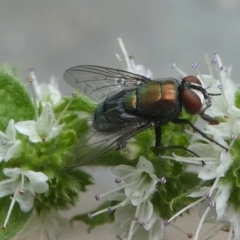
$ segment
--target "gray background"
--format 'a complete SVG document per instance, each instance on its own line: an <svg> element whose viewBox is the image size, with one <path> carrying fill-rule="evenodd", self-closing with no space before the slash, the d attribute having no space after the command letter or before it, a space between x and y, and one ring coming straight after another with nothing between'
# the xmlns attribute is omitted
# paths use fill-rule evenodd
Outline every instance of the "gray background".
<svg viewBox="0 0 240 240"><path fill-rule="evenodd" d="M194 61L198 63L202 72L207 70L204 59L205 53L212 54L215 50L219 51L226 65L233 64L233 77L239 84L240 69L239 65L240 47L240 17L239 0L180 0L176 1L170 0L74 0L43 0L39 1L29 0L0 0L0 63L6 63L19 67L21 79L27 79L29 68L35 68L39 81L48 82L51 75L55 75L60 81L60 87L66 93L70 93L62 79L63 72L70 67L82 64L90 64L122 68L113 53L122 53L116 40L117 37L122 37L129 54L134 55L136 62L143 64L151 69L155 77L176 77L180 75L171 69L171 65L175 62L186 72L190 74L196 73L189 65ZM96 235L102 239L116 239L107 233L109 229L101 228L94 231L92 236L84 236L86 227L75 225L75 230L68 234L69 239L96 239ZM100 183L98 188L92 188L91 198L88 194L80 203L79 210L89 207L89 198L93 199L96 191L101 193L104 188L109 188L109 176L104 181L101 171L95 171L96 176ZM185 231L194 233L197 223L186 217L185 226ZM178 239L187 239L186 235L180 235ZM223 233L224 240L227 234Z"/></svg>
<svg viewBox="0 0 240 240"><path fill-rule="evenodd" d="M62 81L62 74L69 67L82 64L92 64L120 68L114 53L121 53L116 37L122 37L129 53L134 55L136 62L143 64L151 69L155 77L179 76L170 67L175 62L188 73L194 72L189 65L194 61L200 65L200 69L205 69L204 56L207 52L210 56L215 50L219 51L226 65L233 64L235 68L233 72L234 76L239 76L240 34L240 12L238 0L181 0L177 1L169 0L89 0L43 0L39 1L29 0L5 0L0 0L0 63L6 63L19 67L22 79L28 78L28 68L35 68L39 80L48 81L49 77L53 74Z"/></svg>

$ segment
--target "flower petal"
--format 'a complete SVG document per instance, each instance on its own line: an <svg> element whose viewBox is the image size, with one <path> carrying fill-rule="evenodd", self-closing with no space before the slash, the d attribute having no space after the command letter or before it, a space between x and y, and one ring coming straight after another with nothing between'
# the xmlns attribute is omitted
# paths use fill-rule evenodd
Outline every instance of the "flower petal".
<svg viewBox="0 0 240 240"><path fill-rule="evenodd" d="M219 186L221 190L221 191L216 200L216 206L217 218L218 220L223 217L226 212L227 204L228 200L230 195L231 189L230 185L223 184Z"/></svg>
<svg viewBox="0 0 240 240"><path fill-rule="evenodd" d="M217 80L212 77L213 76L207 75L197 75L197 78L201 80L201 83L203 87L208 89L209 92L220 93L220 91L218 87L217 86Z"/></svg>
<svg viewBox="0 0 240 240"><path fill-rule="evenodd" d="M233 161L229 152L223 151L222 152L220 156L220 162L221 164L217 167L216 171L218 176L224 176L226 171L227 171L232 162Z"/></svg>
<svg viewBox="0 0 240 240"><path fill-rule="evenodd" d="M236 107L233 105L229 105L228 109L227 110L228 115L232 117L231 118L235 119L239 119L240 117L240 109Z"/></svg>
<svg viewBox="0 0 240 240"><path fill-rule="evenodd" d="M112 169L111 171L116 175L120 177L126 176L127 175L131 173L136 171L135 168L131 167L132 166L123 165L119 165L113 168Z"/></svg>
<svg viewBox="0 0 240 240"><path fill-rule="evenodd" d="M46 141L47 141L57 136L58 134L59 136L59 134L63 128L65 124L60 125L56 126L55 126L51 128L46 139Z"/></svg>
<svg viewBox="0 0 240 240"><path fill-rule="evenodd" d="M54 125L56 121L54 113L50 105L48 104L46 104L43 109L41 114L38 120L37 121L37 127L36 125L38 135L47 137L49 133L49 131Z"/></svg>
<svg viewBox="0 0 240 240"><path fill-rule="evenodd" d="M197 197L201 197L205 195L209 192L210 188L208 187L202 187L198 190L200 191L194 192L193 192L187 196L189 197L193 197L193 198Z"/></svg>
<svg viewBox="0 0 240 240"><path fill-rule="evenodd" d="M133 69L134 73L150 78L152 78L152 73L150 69L146 68L142 65L136 65L134 71Z"/></svg>
<svg viewBox="0 0 240 240"><path fill-rule="evenodd" d="M31 191L25 190L24 194L20 195L19 196L19 201L20 209L24 212L29 212L33 207L34 201L34 197L35 197L32 193Z"/></svg>
<svg viewBox="0 0 240 240"><path fill-rule="evenodd" d="M9 139L13 141L15 141L15 137L16 133L14 126L14 121L15 120L11 119L8 124L6 131L6 133Z"/></svg>
<svg viewBox="0 0 240 240"><path fill-rule="evenodd" d="M210 134L216 136L214 135L218 135L220 136L224 139L229 139L231 136L232 131L231 128L231 124L228 122L223 122L225 123L221 123L217 125L212 125L208 124L206 125L206 129L205 133Z"/></svg>
<svg viewBox="0 0 240 240"><path fill-rule="evenodd" d="M4 133L0 131L0 139L3 140L9 140L9 137Z"/></svg>
<svg viewBox="0 0 240 240"><path fill-rule="evenodd" d="M29 140L34 143L41 142L44 140L36 133L33 133L33 134L29 136Z"/></svg>
<svg viewBox="0 0 240 240"><path fill-rule="evenodd" d="M5 161L7 161L12 158L17 157L20 155L22 148L22 144L20 140L17 140L14 144L14 145L9 148L5 157L4 156Z"/></svg>
<svg viewBox="0 0 240 240"><path fill-rule="evenodd" d="M154 169L152 163L144 157L142 155L139 159L139 161L137 165L137 169L141 171L143 171L149 173L153 173L154 171Z"/></svg>
<svg viewBox="0 0 240 240"><path fill-rule="evenodd" d="M140 222L141 224L141 222L145 223L149 221L153 213L153 206L151 202L147 200L147 201L144 202L140 204L139 209L139 215L137 216L138 218L138 222Z"/></svg>
<svg viewBox="0 0 240 240"><path fill-rule="evenodd" d="M233 133L237 135L240 135L240 119L238 120L236 120L233 125L232 130Z"/></svg>
<svg viewBox="0 0 240 240"><path fill-rule="evenodd" d="M192 151L199 155L204 162L204 160L205 156L206 158L215 157L219 157L219 151L217 146L209 144L205 144L197 142L192 144L188 147L188 148Z"/></svg>
<svg viewBox="0 0 240 240"><path fill-rule="evenodd" d="M14 190L13 190L15 186L14 181L16 180L14 179L11 178L11 179L4 180L0 182L0 198L5 196L10 195L14 193Z"/></svg>
<svg viewBox="0 0 240 240"><path fill-rule="evenodd" d="M18 176L23 173L23 170L19 168L4 168L3 171L4 175L6 175L8 177L13 178Z"/></svg>
<svg viewBox="0 0 240 240"><path fill-rule="evenodd" d="M198 175L198 177L204 180L208 180L213 179L217 177L216 168L219 166L216 164L208 164L204 166L202 170L201 169Z"/></svg>
<svg viewBox="0 0 240 240"><path fill-rule="evenodd" d="M155 222L152 228L151 229L152 234L151 235L151 240L159 240L159 239L163 240L167 239L165 235L164 228L164 221L160 218L158 216L158 218Z"/></svg>
<svg viewBox="0 0 240 240"><path fill-rule="evenodd" d="M28 171L23 174L30 180L32 190L36 193L41 193L46 192L49 188L48 184L46 182L48 179L47 175L41 172Z"/></svg>
<svg viewBox="0 0 240 240"><path fill-rule="evenodd" d="M36 133L36 121L30 120L26 120L28 121L21 121L14 124L16 125L14 125L18 132L22 133L21 134L29 136L33 134L34 133Z"/></svg>

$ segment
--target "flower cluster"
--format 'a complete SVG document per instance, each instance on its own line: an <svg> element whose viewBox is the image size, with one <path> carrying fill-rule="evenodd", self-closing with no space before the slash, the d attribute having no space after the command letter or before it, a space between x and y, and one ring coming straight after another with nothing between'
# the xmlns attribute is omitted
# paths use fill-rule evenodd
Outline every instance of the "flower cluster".
<svg viewBox="0 0 240 240"><path fill-rule="evenodd" d="M1 91L0 95L1 103L0 134L0 173L0 201L2 208L0 219L4 230L0 235L0 239L9 239L15 235L26 223L32 212L36 215L43 216L51 216L52 210L65 209L74 204L78 198L78 193L85 190L86 186L92 183L90 175L83 171L69 168L71 158L67 155L73 156L72 148L77 140L77 134L82 130L74 129L74 124L79 125L80 120L76 111L76 101L80 101L78 97L74 98L63 99L60 92L57 88L56 81L51 79L50 84L38 84L36 78L34 71L30 71L31 78L28 79L27 89L25 88L17 78L11 74L12 72L6 66L0 69L0 77ZM72 109L69 114L69 106L73 103ZM20 207L15 206L16 201ZM86 119L80 122L86 122Z"/></svg>
<svg viewBox="0 0 240 240"><path fill-rule="evenodd" d="M165 228L166 222L164 219L171 214L173 208L176 212L179 208L178 204L171 206L168 201L174 200L183 193L183 190L190 179L191 185L197 182L195 174L182 173L182 165L177 163L171 163L168 161L159 161L159 152L153 154L153 133L150 131L135 136L133 140L129 142L125 148L119 151L124 157L121 161L125 161L126 165L118 165L117 156L117 152L111 161L111 165L117 165L111 171L118 177L114 180L120 186L113 190L103 194L95 196L96 200L107 199L108 204L103 203L103 207L98 208L94 213L88 214L90 221L86 220L83 215L76 216L73 220L81 220L90 225L90 228L94 226L104 222L100 216L108 211L110 215L114 211L114 217L108 217L110 222L114 219L114 223L111 232L115 234L118 239L125 240L143 239L156 240L161 240L166 238ZM118 39L126 62L126 67L118 54L117 57L125 70L148 77L152 77L152 72L141 65L136 65L132 57L129 57L121 39ZM170 126L167 131L163 133L169 141L179 143L188 141L181 133L175 138L173 134L177 128ZM106 153L105 156L100 158L103 164L108 157ZM172 193L166 192L169 187Z"/></svg>
<svg viewBox="0 0 240 240"><path fill-rule="evenodd" d="M165 178L158 179L154 173L153 164L144 157L140 157L136 168L125 165L120 165L112 169L112 172L119 177L115 179L115 182L120 184L123 180L125 184L123 184L119 187L109 192L100 195L96 195L97 200L104 196L108 196L107 200L118 202L117 204L89 215L91 218L99 214L107 211L111 212L115 210L115 223L112 231L117 235L119 239L125 239L129 240L134 239L146 239L153 240L157 236L162 238L165 234L163 230L164 221L154 213L153 205L150 201L153 193L157 190L157 185L160 181L163 184L167 182Z"/></svg>
<svg viewBox="0 0 240 240"><path fill-rule="evenodd" d="M160 160L153 156L153 148L149 148L147 143L140 141L146 138L137 136L131 143L138 146L137 152L133 149L135 157L143 155L147 158L140 157L136 166L132 167L133 162L126 165L121 165L113 168L112 172L117 176L116 183L124 182L121 186L107 193L95 196L97 200L106 196L110 206L101 209L90 215L92 221L101 214L105 212L114 212L114 223L112 231L120 240L144 239L161 240L166 238L165 227L169 225L179 228L173 224L173 220L200 203L200 220L194 235L179 229L190 238L195 240L202 239L201 232L203 223L213 223L213 230L207 240L219 230L229 231L228 239L235 240L240 239L239 222L239 206L238 201L240 194L238 180L239 162L239 147L240 117L238 89L230 77L231 69L223 65L219 56L216 52L211 62L206 55L210 75L201 74L196 63L191 64L197 71L197 77L201 82L203 88L213 95L211 101L213 105L204 112L219 121L217 125L207 124L202 132L210 137L206 138L187 129L184 134L188 134L189 141L186 147L195 155L191 156L181 153L172 153L173 156L165 155L160 155ZM118 54L117 57L125 69L131 72L143 75L147 77L152 77L151 71L134 63L133 57L129 57L121 39L118 39L126 62L126 67ZM177 145L183 142L182 137L175 139L169 139L174 134L168 129L168 143L172 142ZM189 185L185 182L181 183L180 189L175 190L177 183L172 181L180 181L186 177ZM159 163L165 170L165 177L159 178ZM173 67L184 77L188 76L174 64ZM170 174L168 173L169 163L172 168ZM144 151L140 148L143 143ZM134 156L128 159L134 160ZM172 196L170 192L176 192ZM159 186L160 181L163 187ZM172 178L175 173L176 177Z"/></svg>
<svg viewBox="0 0 240 240"><path fill-rule="evenodd" d="M239 129L240 114L238 94L238 89L230 77L231 71L231 67L228 68L223 65L218 53L215 53L211 63L207 55L206 59L209 69L210 75L206 75L200 74L198 69L198 77L201 81L203 87L207 88L210 93L222 93L212 98L212 106L205 112L211 116L219 119L219 125L213 125L207 124L204 132L213 136L213 139L229 150L226 151L212 142L196 134L188 132L192 137L192 142L187 148L201 157L183 157L173 153L173 157L165 156L166 158L185 163L187 163L186 171L194 172L198 174L198 178L202 180L204 186L200 187L198 191L195 191L188 195L188 197L199 199L184 208L169 219L168 222L170 222L185 211L202 202L200 209L200 215L201 219L199 223L198 227L194 236L194 240L200 239L200 231L204 222L209 222L214 224L214 228L220 225L219 230L229 231L229 235L228 239L240 239L239 222L239 215L240 211L238 201L240 194L237 173L239 169L238 163L239 159ZM181 74L185 75L181 70L177 69ZM191 65L196 68L196 64Z"/></svg>
<svg viewBox="0 0 240 240"><path fill-rule="evenodd" d="M33 143L49 141L52 138L57 137L64 125L64 124L57 126L54 113L50 105L46 104L43 108L41 114L36 121L32 120L20 121L14 124L14 120L12 118L9 122L5 133L0 131L1 141L0 149L1 155L1 161L5 161L7 162L20 157L23 150L23 143L20 139L16 139L16 131L24 135L29 136L29 141ZM35 193L43 193L48 191L49 187L47 183L48 179L47 175L41 172L37 172L29 170L26 171L17 167L12 168L4 168L3 172L5 176L10 178L0 182L0 197L2 197L13 194L9 210L5 221L3 227L5 229L7 225L9 218L15 202L19 202L20 208L23 212L28 212L32 209L34 201Z"/></svg>
<svg viewBox="0 0 240 240"><path fill-rule="evenodd" d="M15 202L17 201L20 205L20 209L24 212L29 212L32 208L34 204L34 199L37 193L42 193L46 192L49 188L48 184L45 182L49 179L44 173L40 172L36 172L29 170L30 171L25 171L19 168L5 168L3 171L5 175L9 178L0 182L0 193L1 191L0 197L2 197L13 194L9 210L8 211L7 216L4 222L3 226L4 230L6 227L11 213Z"/></svg>
<svg viewBox="0 0 240 240"><path fill-rule="evenodd" d="M3 210L0 216L4 230L4 239L9 239L15 235L22 240L35 229L41 229L49 240L57 239L57 231L67 225L65 220L59 215L58 210L67 209L77 201L80 192L85 192L88 185L92 184L91 175L84 171L86 166L102 166L111 168L116 177L115 182L118 186L111 191L95 196L96 200L105 200L101 206L87 214L76 215L71 219L83 221L91 228L107 222L114 222L111 231L120 240L163 240L167 238L166 229L169 225L178 228L172 221L195 206L200 205L199 210L200 220L194 234L180 230L189 238L196 240L202 239L202 224L213 223L212 235L221 230L229 231L228 240L240 240L239 174L240 124L240 91L231 79L231 68L223 65L217 52L211 61L206 55L206 60L209 70L209 75L201 74L196 63L191 64L197 71L197 77L211 98L211 105L204 113L216 119L215 124L206 124L203 130L196 133L187 128L182 132L177 124L169 123L162 127L162 149L153 148L155 136L151 128L137 134L124 147L118 146L117 150L108 151L119 133L111 133L110 144L103 148L106 142L102 134L90 129L89 118L96 108L96 103L77 92L72 98L63 97L57 87L57 79L52 77L49 84L38 84L34 70L30 71L27 90L13 74L10 69L0 67L1 100L0 137L0 184L0 202ZM152 72L143 66L135 63L133 57L128 55L122 40L118 38L119 43L124 56L125 64L118 54L115 54L125 70L152 79ZM199 120L183 111L182 116L194 124ZM93 161L85 161L84 154L96 154ZM173 68L184 77L188 76L174 64ZM79 165L85 168L72 168ZM203 237L210 239L206 233ZM202 94L196 90L202 98Z"/></svg>

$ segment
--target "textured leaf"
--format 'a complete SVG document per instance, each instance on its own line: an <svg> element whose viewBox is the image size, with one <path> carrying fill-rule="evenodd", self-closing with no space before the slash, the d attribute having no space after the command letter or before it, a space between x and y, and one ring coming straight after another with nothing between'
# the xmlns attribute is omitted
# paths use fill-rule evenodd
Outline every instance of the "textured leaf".
<svg viewBox="0 0 240 240"><path fill-rule="evenodd" d="M9 120L14 119L15 122L22 120L27 120L34 119L34 108L30 98L28 94L23 86L20 81L16 78L3 72L0 72L0 100L1 104L0 109L0 130L4 131L9 121Z"/></svg>
<svg viewBox="0 0 240 240"><path fill-rule="evenodd" d="M18 231L20 231L23 226L28 219L31 213L32 212L25 213L21 211L19 206L18 203L15 203L14 207L12 212L6 229L0 231L0 239L3 240L8 240L15 236ZM0 214L0 219L2 226L3 224L5 219L10 205L10 198L8 197L6 197L1 199L0 200L1 209Z"/></svg>

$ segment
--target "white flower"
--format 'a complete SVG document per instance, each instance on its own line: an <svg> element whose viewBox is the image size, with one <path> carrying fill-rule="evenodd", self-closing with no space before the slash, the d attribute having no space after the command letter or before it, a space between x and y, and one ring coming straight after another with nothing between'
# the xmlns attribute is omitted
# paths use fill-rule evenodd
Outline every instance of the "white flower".
<svg viewBox="0 0 240 240"><path fill-rule="evenodd" d="M239 229L240 223L240 212L238 209L237 211L231 207L230 207L227 212L226 217L229 223L230 223L229 236L230 234L229 239L236 240L240 239L240 227Z"/></svg>
<svg viewBox="0 0 240 240"><path fill-rule="evenodd" d="M235 93L237 92L237 88L233 81L232 81L230 77L231 73L231 67L227 67L223 65L219 55L216 52L212 61L210 61L206 54L206 60L209 70L209 75L201 74L198 68L196 63L192 63L192 67L196 68L198 74L197 77L201 83L203 88L207 89L208 93L215 94L220 94L212 97L212 103L211 107L206 110L206 113L213 117L225 117L228 106L235 106ZM175 63L172 68L177 70L184 78L188 75L175 66L177 65ZM215 64L219 65L217 67L213 66Z"/></svg>
<svg viewBox="0 0 240 240"><path fill-rule="evenodd" d="M208 65L209 71L209 75L200 74L198 69L195 67L198 65L196 64L191 65L197 69L198 74L197 78L201 81L202 86L207 89L208 93L215 94L221 94L217 96L213 96L211 100L212 104L205 112L207 114L212 117L221 117L222 121L218 125L214 125L206 124L206 133L214 135L217 134L221 136L222 138L227 139L231 138L232 134L240 135L240 109L235 107L235 95L238 89L235 83L231 79L231 67L224 66L219 56L216 52L213 59L211 63L207 55L206 60ZM186 74L174 65L173 69L176 69L184 77L188 75ZM217 67L214 66L216 63Z"/></svg>
<svg viewBox="0 0 240 240"><path fill-rule="evenodd" d="M153 214L153 204L149 201L156 188L158 183L162 181L163 185L166 181L159 180L154 173L154 169L152 163L145 158L141 156L137 165L135 168L130 166L124 165L120 165L115 168L111 171L119 177L114 181L118 184L122 181L126 182L119 187L109 192L105 193L101 195L96 195L97 200L104 196L108 196L108 200L112 201L116 201L120 202L117 205L108 207L97 212L89 215L91 217L95 216L104 212L111 211L124 207L131 208L132 204L136 214L132 213L131 218L136 218L138 223L143 226L148 230L147 226L150 226L149 223L152 218ZM133 221L129 230L129 224L128 227L128 240L132 239L134 232L135 225L136 221Z"/></svg>
<svg viewBox="0 0 240 240"><path fill-rule="evenodd" d="M5 133L4 133L0 131L0 162L3 160L7 161L12 158L14 157L18 157L21 150L21 142L20 140L16 140L16 131L14 125L14 120L10 120L9 122L6 130Z"/></svg>
<svg viewBox="0 0 240 240"><path fill-rule="evenodd" d="M235 104L235 93L237 92L237 88L233 81L231 79L231 67L228 67L224 66L221 60L219 55L216 53L213 60L211 65L210 62L207 57L207 60L206 58L208 64L210 75L197 75L200 79L203 86L203 87L207 88L208 92L215 94L217 93L221 93L222 94L218 96L214 96L212 99L212 104L210 108L206 111L206 113L214 117L225 117L227 113L227 110L228 106L234 106ZM219 66L212 68L213 64L217 64Z"/></svg>
<svg viewBox="0 0 240 240"><path fill-rule="evenodd" d="M198 239L199 234L203 223L212 223L213 225L212 230L216 232L216 226L220 230L227 230L229 233L228 239L235 240L240 239L240 233L239 229L240 223L240 211L233 208L228 202L231 190L230 184L218 184L218 185L210 198L204 198L209 191L211 189L206 187L200 189L199 192L195 192L189 195L191 197L203 197L200 199L204 199L202 203L199 210L199 214L201 218L198 228L195 235L195 240Z"/></svg>
<svg viewBox="0 0 240 240"><path fill-rule="evenodd" d="M229 139L230 138L232 134L234 134L238 136L240 135L240 109L239 109L234 106L228 106L225 112L225 122L221 122L217 125L207 125L206 127L206 131L207 133L211 133L213 135L218 134L225 139Z"/></svg>
<svg viewBox="0 0 240 240"><path fill-rule="evenodd" d="M199 140L206 142L206 143L199 142L195 142L189 145L188 149L192 151L200 157L193 156L191 157L185 157L179 156L173 153L173 157L165 156L161 156L162 158L166 158L181 162L190 164L186 170L198 173L198 177L203 180L207 180L216 179L217 183L221 177L224 177L226 172L231 164L233 160L229 152L233 144L235 140L234 138L229 146L220 136L216 135L214 137L215 141L228 149L229 149L228 153L222 148L214 143L196 134L195 141L201 139ZM191 134L191 132L187 131L188 132Z"/></svg>
<svg viewBox="0 0 240 240"><path fill-rule="evenodd" d="M33 82L33 86L36 94L37 100L42 102L44 106L47 103L52 103L50 104L57 105L61 100L61 93L58 88L58 82L56 78L55 77L51 77L50 80L50 84L42 83L39 84L36 78L36 76L34 70L30 70L30 77L34 80Z"/></svg>
<svg viewBox="0 0 240 240"><path fill-rule="evenodd" d="M149 240L161 240L165 239L164 223L163 219L162 219L153 212L153 208L151 202L145 201L142 211L138 210L133 205L127 205L122 208L117 209L114 214L115 218L115 222L111 230L111 232L115 234L118 239L144 240L148 239ZM136 215L136 212L139 212L139 215Z"/></svg>
<svg viewBox="0 0 240 240"><path fill-rule="evenodd" d="M119 43L124 56L126 64L126 65L127 66L123 65L124 68L125 69L130 72L144 76L148 78L152 78L152 71L151 73L150 69L146 68L142 65L136 65L134 61L133 57L129 56L127 52L125 47L121 38L118 38L118 41ZM123 61L122 60L118 54L116 54L117 57L120 62L121 63L123 64Z"/></svg>
<svg viewBox="0 0 240 240"><path fill-rule="evenodd" d="M201 219L195 234L194 239L195 240L199 239L200 230L201 230L203 223L212 223L215 225L211 228L215 230L218 224L222 227L218 228L219 230L227 228L232 231L237 225L239 228L239 220L235 221L237 217L233 218L234 213L228 210L232 208L228 205L228 200L230 195L231 189L230 185L226 184L218 184L210 196L209 194L212 189L209 187L202 187L199 191L191 193L188 197L202 197L195 202L191 204L193 208L193 206L201 202L202 202L199 211ZM240 232L238 230L237 238L235 233L235 239L240 239ZM183 210L185 211L190 208L188 206ZM235 215L239 216L239 212L235 212ZM230 236L228 239L232 239ZM183 211L181 209L181 214Z"/></svg>
<svg viewBox="0 0 240 240"><path fill-rule="evenodd" d="M96 198L98 200L102 197L108 195L108 200L121 201L117 206L111 208L112 210L130 203L135 206L137 206L144 202L148 200L156 189L157 183L162 181L154 174L153 164L144 157L140 157L136 168L130 166L124 165L120 165L112 169L113 173L120 177L115 180L118 184L122 181L126 182L119 187L109 192L105 193L101 195L97 195ZM124 189L124 193L120 192ZM97 214L92 214L93 216Z"/></svg>
<svg viewBox="0 0 240 240"><path fill-rule="evenodd" d="M221 184L220 179L224 177L229 168L233 161L233 160L230 154L231 148L236 140L235 135L229 145L219 136L215 133L214 139L223 146L229 149L228 153L223 149L214 143L198 135L196 136L195 141L201 139L199 140L203 141L207 143L199 142L195 142L189 145L188 149L200 156L201 157L184 157L178 156L173 153L174 157L161 156L163 157L190 164L185 171L191 171L197 173L199 178L205 181L214 179L214 181L211 187L203 187L199 189L199 191L194 192L187 196L195 198L198 197L199 199L184 208L167 221L170 222L184 212L189 209L202 202L201 209L201 218L193 240L198 240L199 238L200 231L204 222L210 222L216 225L221 223L223 227L226 225L226 214L229 208L228 202L231 190L230 184ZM188 130L187 132L191 134Z"/></svg>
<svg viewBox="0 0 240 240"><path fill-rule="evenodd" d="M6 228L7 223L16 200L19 204L20 208L23 212L28 212L32 209L34 202L35 197L35 193L43 193L47 191L49 187L47 183L48 177L44 173L31 171L32 170L25 171L19 168L4 168L3 173L9 178L0 182L0 197L2 197L13 194L10 206L4 223L3 228Z"/></svg>
<svg viewBox="0 0 240 240"><path fill-rule="evenodd" d="M189 145L188 149L194 152L200 156L200 158L195 157L196 162L200 162L204 165L199 169L198 176L198 177L202 179L203 180L207 180L220 178L224 176L226 171L228 170L233 160L228 150L228 152L227 152L216 144L206 140L208 144L197 142L190 145ZM234 140L233 141L231 145L227 146L229 145L220 137L216 135L215 136L215 140L223 146L229 149L230 150L232 144L233 144ZM202 137L199 139L204 140ZM188 171L191 171L190 167ZM177 158L176 154L175 157Z"/></svg>
<svg viewBox="0 0 240 240"><path fill-rule="evenodd" d="M213 117L221 117L226 121L216 125L211 125L207 124L206 127L207 133L211 133L213 135L217 134L221 136L225 139L229 139L232 134L240 135L239 124L240 126L240 109L235 107L235 95L238 89L236 85L231 79L231 67L228 68L224 66L218 54L215 54L215 56L211 63L217 63L218 67L213 69L211 64L210 64L208 58L207 60L209 68L210 75L204 75L198 76L201 80L203 87L207 88L209 93L221 93L221 95L212 97L212 103L211 107L206 110L206 113Z"/></svg>
<svg viewBox="0 0 240 240"><path fill-rule="evenodd" d="M198 135L197 134L193 141L199 140L206 142L194 142L187 148L201 157L182 157L174 154L174 157L167 157L171 159L189 164L186 170L197 173L199 178L204 181L211 180L215 180L210 187L203 187L187 196L195 198L200 198L184 208L167 221L170 222L185 211L200 203L201 203L201 218L193 240L201 239L199 237L202 226L204 222L212 223L214 224L213 229L219 228L219 229L228 227L230 232L228 239L240 239L239 223L240 224L239 218L240 214L239 211L233 211L229 199L232 189L232 184L220 180L224 178L231 165L233 162L233 158L231 155L231 149L236 139L240 134L240 110L235 105L235 95L238 89L230 78L231 68L226 69L217 53L211 63L219 65L213 69L208 58L206 59L208 64L210 75L204 75L199 73L198 78L200 79L203 86L209 93L216 94L222 93L221 95L212 97L212 106L205 111L212 117L220 117L222 122L217 125L213 125L207 124L204 133L212 135L215 141L230 150L227 152L212 142ZM228 145L224 139L230 142Z"/></svg>
<svg viewBox="0 0 240 240"><path fill-rule="evenodd" d="M189 197L196 198L200 198L187 206L178 212L167 221L167 223L168 223L172 222L175 218L179 216L183 213L201 203L200 214L201 218L195 234L193 240L198 240L203 238L203 235L200 239L199 237L200 231L202 228L203 223L211 223L215 224L215 228L217 224L222 224L222 228L226 226L226 221L221 220L217 219L217 216L216 209L220 209L223 205L225 209L227 200L229 196L228 191L225 191L226 187L226 184L225 186L218 184L220 185L216 186L211 196L210 194L211 188L209 187L203 187L199 189L199 191L193 192L187 196ZM204 233L204 239L209 239L211 238L206 238L206 237ZM224 196L225 193L228 196ZM215 230L214 226L213 229ZM218 229L221 230L221 228ZM216 206L219 205L218 207ZM209 230L208 233L210 232Z"/></svg>
<svg viewBox="0 0 240 240"><path fill-rule="evenodd" d="M131 167L126 165L120 165L114 168L113 168L112 172L116 175L120 177L120 179L124 181L126 184L122 186L124 188L124 192L128 199L130 199L133 205L135 206L148 199L152 194L155 191L157 183L160 181L154 173L154 169L152 163L145 158L144 157L140 157L137 165L136 168Z"/></svg>
<svg viewBox="0 0 240 240"><path fill-rule="evenodd" d="M209 144L206 144L197 142L189 145L188 149L194 152L201 157L184 157L178 156L173 153L174 157L168 157L168 159L173 159L173 160L191 164L187 169L187 171L192 171L198 173L198 177L203 180L209 180L214 179L214 182L211 187L202 187L199 191L191 193L188 197L201 197L201 198L187 206L172 217L167 221L171 221L187 210L200 203L207 199L211 199L211 203L216 207L217 213L217 220L221 219L224 214L226 210L226 206L230 193L230 189L229 185L223 185L219 184L220 179L225 176L226 171L228 170L233 160L229 152L227 152L217 145L205 139L200 136L197 137L205 141ZM195 235L194 240L197 240L203 223L205 219L209 213L211 206L207 206L203 214L198 227ZM230 150L235 140L235 137L232 141L229 146L227 144L222 138L216 135L215 138L219 143L226 147ZM194 168L193 165L199 166Z"/></svg>
<svg viewBox="0 0 240 240"><path fill-rule="evenodd" d="M29 140L32 142L44 142L49 140L57 136L63 128L64 124L58 125L57 124L54 113L50 105L46 104L43 109L41 114L37 121L30 120L26 121L22 121L15 123L15 127L19 133L29 136Z"/></svg>

